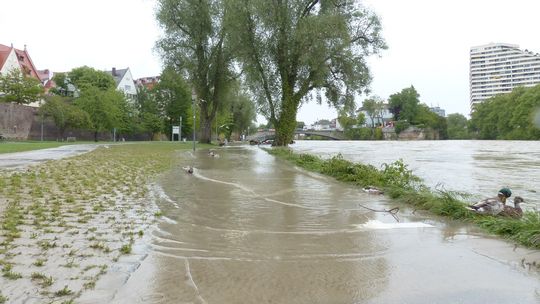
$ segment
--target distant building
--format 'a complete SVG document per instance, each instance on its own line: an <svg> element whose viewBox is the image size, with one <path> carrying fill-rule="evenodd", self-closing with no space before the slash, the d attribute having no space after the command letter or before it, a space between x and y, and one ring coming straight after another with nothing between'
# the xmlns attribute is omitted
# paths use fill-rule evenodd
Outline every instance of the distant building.
<svg viewBox="0 0 540 304"><path fill-rule="evenodd" d="M518 45L502 43L492 43L485 45L477 46L470 48L470 106L472 111L475 104L479 103L489 98L498 94L509 93L516 87L521 86L533 86L540 83L540 55L526 50L521 50Z"/></svg>
<svg viewBox="0 0 540 304"><path fill-rule="evenodd" d="M332 127L332 122L328 120L324 119L320 119L322 120L317 121L313 124L312 125L310 129L318 131L325 130L332 130L331 125ZM335 128L335 121L334 123L334 130Z"/></svg>
<svg viewBox="0 0 540 304"><path fill-rule="evenodd" d="M363 113L365 118L365 122L364 125L371 127L372 125L379 126L386 126L389 122L393 121L393 115L390 111L389 105L387 104L383 104L383 108L381 112L379 113L375 113L373 119L369 116L368 112L363 109L365 108L360 108L357 113Z"/></svg>
<svg viewBox="0 0 540 304"><path fill-rule="evenodd" d="M140 78L135 81L136 86L143 86L145 87L149 90L153 88L156 84L158 84L160 80L160 76L154 76L152 77L146 77Z"/></svg>
<svg viewBox="0 0 540 304"><path fill-rule="evenodd" d="M116 69L114 66L111 71L105 71L112 75L116 83L116 89L124 93L126 97L132 101L136 99L137 93L135 82L132 76L131 72L129 68L123 69Z"/></svg>
<svg viewBox="0 0 540 304"><path fill-rule="evenodd" d="M447 116L445 114L445 110L441 108L438 106L434 107L431 107L429 108L431 112L433 112L442 117L443 117Z"/></svg>

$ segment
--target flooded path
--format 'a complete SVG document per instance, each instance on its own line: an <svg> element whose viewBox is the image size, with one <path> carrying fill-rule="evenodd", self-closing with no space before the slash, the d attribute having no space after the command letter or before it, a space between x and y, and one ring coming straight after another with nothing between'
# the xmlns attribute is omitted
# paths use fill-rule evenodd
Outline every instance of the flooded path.
<svg viewBox="0 0 540 304"><path fill-rule="evenodd" d="M363 207L381 210L398 206L386 197L366 194L356 187L338 182L326 177L300 170L254 147L229 147L216 150L220 157L211 157L204 151L183 154L182 166L193 165L196 170L192 176L179 168L162 177L160 182L162 193L158 205L165 215L153 234L151 248L145 260L115 296L116 303L460 303L538 303L540 299L540 278L537 267L531 264L540 262L539 252L514 247L511 243L487 237L475 228L438 219L400 206L399 223L388 213L373 212Z"/></svg>
<svg viewBox="0 0 540 304"><path fill-rule="evenodd" d="M72 145L68 145L54 148L43 149L21 152L0 154L0 168L5 169L13 169L22 168L34 164L50 160L54 160L73 156L91 151L98 147L98 145L92 144L76 144Z"/></svg>

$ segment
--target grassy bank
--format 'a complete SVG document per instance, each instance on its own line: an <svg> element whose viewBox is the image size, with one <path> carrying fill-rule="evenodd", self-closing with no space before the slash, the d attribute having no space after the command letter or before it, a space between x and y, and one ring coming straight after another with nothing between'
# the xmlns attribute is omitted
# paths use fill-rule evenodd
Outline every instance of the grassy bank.
<svg viewBox="0 0 540 304"><path fill-rule="evenodd" d="M288 149L274 149L266 149L271 154L291 162L302 168L333 177L338 180L354 184L361 187L374 186L383 190L392 198L410 205L419 210L427 210L437 215L474 223L483 228L487 231L531 248L540 249L540 214L533 212L526 212L521 220L497 217L478 215L466 209L467 203L460 200L463 196L456 193L444 191L433 191L423 184L420 178L414 175L401 160L390 164L384 164L382 169L378 169L371 165L356 163L345 160L339 155L333 157L329 159L324 159L308 154L297 154Z"/></svg>
<svg viewBox="0 0 540 304"><path fill-rule="evenodd" d="M31 298L42 302L71 303L86 291L93 289L100 278L107 273L110 265L131 253L134 244L141 238L159 214L155 207L153 195L147 186L154 176L170 168L177 162L181 151L193 147L188 143L142 143L98 148L92 152L67 159L47 162L18 172L0 170L0 210L3 210L0 222L0 302L14 299Z"/></svg>
<svg viewBox="0 0 540 304"><path fill-rule="evenodd" d="M26 141L16 142L0 141L0 154L5 153L9 153L29 151L42 149L53 148L69 144L73 144L74 143L58 142L38 142Z"/></svg>

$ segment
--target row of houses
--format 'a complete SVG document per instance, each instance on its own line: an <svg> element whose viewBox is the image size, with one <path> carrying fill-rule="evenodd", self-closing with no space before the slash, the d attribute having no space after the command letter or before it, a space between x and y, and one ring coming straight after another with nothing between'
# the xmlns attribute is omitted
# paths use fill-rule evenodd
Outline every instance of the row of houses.
<svg viewBox="0 0 540 304"><path fill-rule="evenodd" d="M53 80L54 73L49 69L38 70L34 64L25 45L23 50L10 46L0 44L0 75L5 75L13 70L19 70L24 76L36 78L42 83L46 93L52 88L56 86ZM106 72L112 75L116 83L116 88L125 94L127 98L134 100L137 95L137 86L144 86L151 89L159 80L159 76L134 79L129 67L124 69L118 69L114 67ZM76 95L77 93L74 87L69 88L71 95ZM34 102L28 106L39 107L40 102Z"/></svg>

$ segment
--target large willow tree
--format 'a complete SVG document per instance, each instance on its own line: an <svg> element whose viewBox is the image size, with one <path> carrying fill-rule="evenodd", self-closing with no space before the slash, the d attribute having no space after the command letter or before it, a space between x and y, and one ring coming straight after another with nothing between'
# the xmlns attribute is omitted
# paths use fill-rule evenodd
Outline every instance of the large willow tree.
<svg viewBox="0 0 540 304"><path fill-rule="evenodd" d="M321 92L325 95L327 102L337 108L354 109L354 93L364 93L371 79L365 58L386 47L383 39L380 35L381 27L378 17L354 0L229 0L227 22L231 35L229 36L239 59L247 82L258 101L259 111L276 127L276 138L273 145L286 146L292 139L296 123L297 112L303 102L315 96L318 102L322 101Z"/></svg>
<svg viewBox="0 0 540 304"><path fill-rule="evenodd" d="M158 0L157 19L164 31L164 37L156 43L167 66L173 66L178 71L189 79L197 96L197 103L200 110L199 114L201 127L200 142L209 143L211 139L212 123L220 106L227 93L227 88L231 79L230 65L232 60L225 38L226 34L223 21L225 12L223 2L219 0Z"/></svg>

